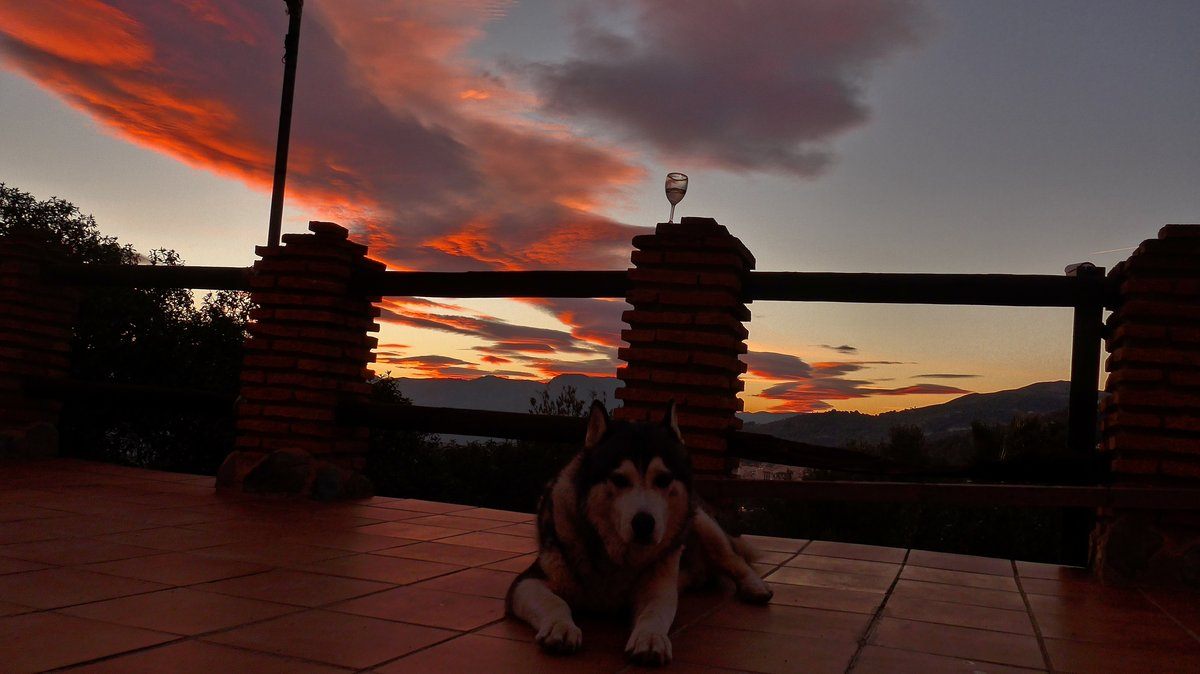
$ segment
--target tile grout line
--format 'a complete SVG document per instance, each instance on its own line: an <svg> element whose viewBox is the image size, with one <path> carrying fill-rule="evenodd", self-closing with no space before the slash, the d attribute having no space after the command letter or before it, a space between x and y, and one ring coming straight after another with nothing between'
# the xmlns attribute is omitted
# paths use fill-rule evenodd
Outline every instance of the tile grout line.
<svg viewBox="0 0 1200 674"><path fill-rule="evenodd" d="M688 623L670 631L670 638L675 639L683 632L697 625L727 605L732 597L726 597ZM812 542L810 538L785 560L775 565L763 578L764 582L773 573L783 567L788 562L802 554L804 549ZM641 666L629 663L625 663L622 667L616 670L617 674L636 671L643 668Z"/></svg>
<svg viewBox="0 0 1200 674"><path fill-rule="evenodd" d="M190 637L177 635L175 639L116 653L106 655L39 671L44 674L70 671L94 664L103 662L160 648L180 644L189 641Z"/></svg>
<svg viewBox="0 0 1200 674"><path fill-rule="evenodd" d="M359 671L358 669L316 660L312 660L289 654L283 654L260 650L234 644L207 641L207 637L229 632L312 610L322 610L343 613L332 607L336 604L377 594L414 584L396 584L392 587L349 598L339 599L316 605L302 605L279 602L268 602L295 609L287 613L211 630L190 635L179 635L177 639L127 651L112 654L90 660L74 663L46 671L51 672L67 671L84 666L131 655L146 651L190 641L213 644L260 655L265 655L327 666L342 668L346 671ZM503 620L503 618L485 624L466 632L416 623L386 619L380 619L401 624L422 627L430 627L456 633L443 639L390 660L372 665L365 670L369 670L443 643L450 640L485 628ZM298 570L287 567L276 567L272 569L233 577L240 578L263 574L275 570ZM194 586L217 581L204 581L187 586L177 586L171 589L190 589ZM129 627L121 623L117 623L101 619L89 618L98 622ZM201 590L195 590L225 596L244 598L239 595L227 595L220 593ZM160 589L132 596L168 591L168 589ZM80 606L95 602L87 602L73 606ZM46 613L57 609L46 609ZM448 574L442 574L434 577L440 577Z"/></svg>
<svg viewBox="0 0 1200 674"><path fill-rule="evenodd" d="M1152 598L1142 587L1138 587L1138 592L1148 601L1157 608L1180 627L1196 641L1200 643L1200 636L1159 603Z"/></svg>
<svg viewBox="0 0 1200 674"><path fill-rule="evenodd" d="M112 654L47 670L43 670L42 674L54 674L75 671L81 668L99 663L185 643L192 642L218 647L223 647L251 654L339 669L348 673L358 671L357 669L292 655L259 650L239 645L204 641L201 635L184 635L177 639L148 646ZM260 623L268 619L245 624L250 625ZM203 634L217 633L221 630Z"/></svg>
<svg viewBox="0 0 1200 674"><path fill-rule="evenodd" d="M270 621L290 615L312 610L323 610L342 613L332 606L336 604L351 600L373 595L441 577L467 569L480 567L464 567L464 569L458 569L407 584L388 583L390 587L349 598L339 599L316 605L301 605L282 602L269 602L294 609L293 611L279 615L190 635L175 635L179 638L144 647L112 654L89 660L73 663L46 671L59 672L138 653L189 641L212 643L203 640L207 637ZM46 613L57 612L61 609L85 606L89 604L165 592L177 589L186 589L218 595L245 598L238 595L229 595L222 593L197 589L197 586L215 582L264 574L278 570L303 571L291 567L273 566L273 568L224 578L213 581L201 581L185 585L178 585L125 595L118 597L45 609L38 609L25 613ZM254 653L286 658L329 666L329 663L301 658L296 656L267 652L230 644L221 643L220 645ZM396 658L399 659L465 634L480 630L502 620L491 622L476 628L470 632L459 632L455 630L448 630L459 633ZM126 627L131 626L102 619L86 618L98 622ZM396 623L425 627L432 626L402 621L389 620ZM355 580L368 580L344 576L337 576L333 574L316 574ZM378 663L366 669L370 669L385 663ZM54 568L76 568L74 567L50 567ZM355 671L352 667L346 671ZM118 578L126 578L119 576L112 576ZM75 617L69 614L60 614Z"/></svg>
<svg viewBox="0 0 1200 674"><path fill-rule="evenodd" d="M510 617L506 615L499 619L479 626L470 630L462 632L450 638L420 648L383 663L379 663L364 671L395 662L445 643L450 640L473 634L478 634L483 630L506 621ZM723 607L729 599L726 598L685 625L676 630L672 630L672 636L676 636L681 632L697 624ZM614 671L619 673L633 670L637 666L626 663ZM789 560L800 554L812 541L805 542L796 552L791 554ZM772 572L782 567L783 563L776 565Z"/></svg>
<svg viewBox="0 0 1200 674"><path fill-rule="evenodd" d="M870 637L882 618L888 602L901 577L903 570L907 564L908 558L911 552L911 548L906 548L904 557L896 574L884 595L883 599L868 624L858 642L858 646L844 670L847 674L855 668L863 651L868 644Z"/></svg>
<svg viewBox="0 0 1200 674"><path fill-rule="evenodd" d="M1054 672L1052 666L1045 640L1030 602L1024 588L1015 560L1010 560L1012 567L1014 579L1030 620L1044 663L1047 672Z"/></svg>

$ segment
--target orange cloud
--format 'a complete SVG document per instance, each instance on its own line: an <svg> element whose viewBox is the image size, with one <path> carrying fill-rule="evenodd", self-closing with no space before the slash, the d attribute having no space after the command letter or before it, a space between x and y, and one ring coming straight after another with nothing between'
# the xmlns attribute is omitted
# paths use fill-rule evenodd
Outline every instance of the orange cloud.
<svg viewBox="0 0 1200 674"><path fill-rule="evenodd" d="M538 97L508 76L471 59L470 47L511 3L495 0L416 2L409 0L357 0L343 3L309 3L304 17L288 177L288 199L320 218L343 222L392 268L430 270L576 268L622 269L628 264L630 238L645 230L604 216L602 211L645 174L636 158L647 144L624 148L540 119ZM57 95L119 137L220 175L235 178L265 192L272 180L285 16L282 3L227 0L152 2L140 0L35 0L0 3L0 52L4 64ZM566 372L612 374L623 302L594 300L541 300L532 303L563 321L563 331L519 325L466 311L459 306L417 298L387 298L383 319L411 328L474 336L484 343L479 363L424 360L399 348L381 349L380 361L443 376L464 376L507 361L547 376ZM652 129L668 129L688 153L714 156L733 166L741 159L728 156L743 145L723 135L732 125L718 126L718 146L708 147L689 128L664 124L654 111ZM729 110L714 103L735 101L736 86L684 107L691 112ZM859 33L837 31L835 44L806 43L822 54L855 48ZM786 166L810 155L803 146L797 156L751 158L754 166ZM733 31L713 44L744 47L746 31ZM716 83L740 83L730 72L699 71ZM751 369L763 377L784 374L780 362ZM665 31L663 8L653 9L649 30ZM751 140L775 140L775 129L757 125ZM616 116L641 109L645 96ZM851 364L829 364L827 376ZM689 25L698 25L699 12L684 17ZM558 104L579 92L559 91ZM837 118L834 131L854 121ZM682 33L692 46L708 44ZM750 11L735 14L739 21L750 21ZM675 112L681 99L666 97ZM768 121L787 123L792 113ZM781 26L789 40L795 27ZM657 69L645 75L660 82ZM573 86L570 77L553 82Z"/></svg>
<svg viewBox="0 0 1200 674"><path fill-rule="evenodd" d="M305 15L293 125L288 198L319 216L352 226L377 257L400 269L503 269L620 264L634 228L579 210L602 203L641 174L622 151L525 118L533 100L517 87L486 72L465 55L486 24L504 13L507 2L467 0L453 3L414 3L401 0L362 0L352 3L313 5ZM80 0L0 4L0 45L6 64L51 90L119 136L188 163L266 189L272 177L278 105L281 39L287 22L280 5L227 0L151 4L132 0ZM570 194L569 208L558 201Z"/></svg>
<svg viewBox="0 0 1200 674"><path fill-rule="evenodd" d="M404 369L406 374L427 378L472 378L480 376L485 373L476 368L472 363L456 358L438 355L412 356L377 359L380 364L398 366Z"/></svg>
<svg viewBox="0 0 1200 674"><path fill-rule="evenodd" d="M570 374L611 377L615 376L619 363L612 358L598 358L579 361L545 359L530 361L529 366L533 368L545 379L550 379L557 376Z"/></svg>
<svg viewBox="0 0 1200 674"><path fill-rule="evenodd" d="M833 377L782 383L767 388L759 394L760 398L770 401L781 401L780 405L770 408L771 412L810 412L831 409L830 401L855 399L878 396L966 394L972 391L949 386L924 384L895 388L880 388L872 385L871 381L844 379Z"/></svg>
<svg viewBox="0 0 1200 674"><path fill-rule="evenodd" d="M0 4L0 30L29 49L74 62L93 66L130 68L149 64L154 56L154 50L144 34L141 26L133 17L99 0L39 0L35 2L7 2Z"/></svg>

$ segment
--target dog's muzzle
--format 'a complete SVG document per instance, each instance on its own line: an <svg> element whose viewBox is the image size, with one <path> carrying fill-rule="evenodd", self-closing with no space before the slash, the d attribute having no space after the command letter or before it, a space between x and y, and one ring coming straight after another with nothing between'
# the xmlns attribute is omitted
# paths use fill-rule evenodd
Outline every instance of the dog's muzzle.
<svg viewBox="0 0 1200 674"><path fill-rule="evenodd" d="M631 519L631 526L635 543L641 544L652 544L654 540L655 521L653 516L645 512L639 512Z"/></svg>

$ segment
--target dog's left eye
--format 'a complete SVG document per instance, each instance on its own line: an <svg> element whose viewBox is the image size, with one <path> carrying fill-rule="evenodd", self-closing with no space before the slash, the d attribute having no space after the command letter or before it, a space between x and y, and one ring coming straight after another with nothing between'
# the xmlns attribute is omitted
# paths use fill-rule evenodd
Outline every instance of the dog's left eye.
<svg viewBox="0 0 1200 674"><path fill-rule="evenodd" d="M666 488L673 482L674 478L671 473L660 473L653 479L653 485L659 488Z"/></svg>

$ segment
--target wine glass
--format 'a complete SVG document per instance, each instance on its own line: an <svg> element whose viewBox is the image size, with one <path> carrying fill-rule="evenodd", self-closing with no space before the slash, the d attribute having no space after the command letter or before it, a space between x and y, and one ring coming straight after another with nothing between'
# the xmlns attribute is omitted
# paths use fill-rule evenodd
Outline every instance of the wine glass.
<svg viewBox="0 0 1200 674"><path fill-rule="evenodd" d="M673 216L675 207L684 197L687 191L688 183L688 175L677 172L667 173L665 185L665 192L667 200L671 203L671 208L669 222L673 223Z"/></svg>

